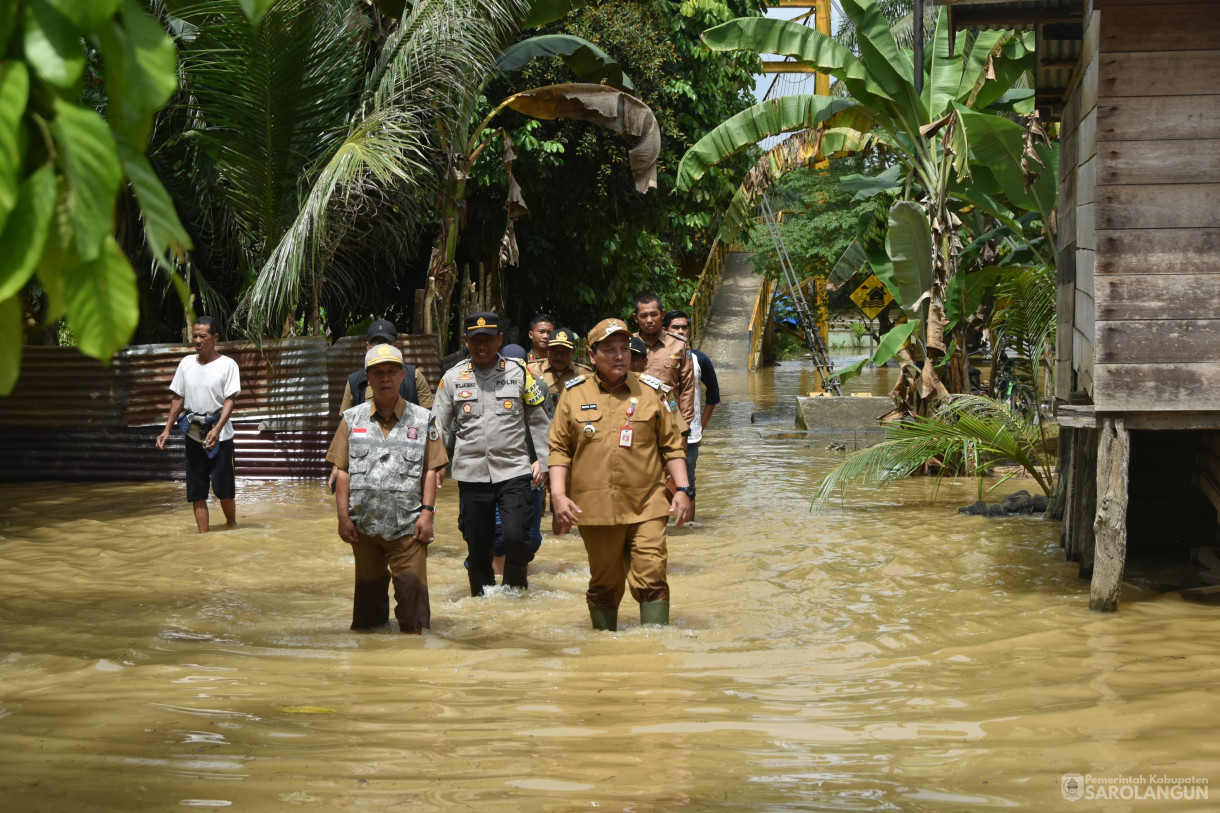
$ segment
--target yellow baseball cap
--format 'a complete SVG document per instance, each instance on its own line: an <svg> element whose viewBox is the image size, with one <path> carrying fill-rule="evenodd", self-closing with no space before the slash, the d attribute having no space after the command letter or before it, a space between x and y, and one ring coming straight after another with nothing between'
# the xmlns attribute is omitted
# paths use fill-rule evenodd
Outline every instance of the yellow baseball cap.
<svg viewBox="0 0 1220 813"><path fill-rule="evenodd" d="M616 333L622 332L629 335L630 331L627 326L621 319L611 318L599 322L590 332L587 337L589 346L592 346Z"/></svg>
<svg viewBox="0 0 1220 813"><path fill-rule="evenodd" d="M403 357L401 351L395 346L391 344L378 344L369 349L366 353L365 358L365 365L366 369L379 364L392 362L397 363L400 367L403 366Z"/></svg>

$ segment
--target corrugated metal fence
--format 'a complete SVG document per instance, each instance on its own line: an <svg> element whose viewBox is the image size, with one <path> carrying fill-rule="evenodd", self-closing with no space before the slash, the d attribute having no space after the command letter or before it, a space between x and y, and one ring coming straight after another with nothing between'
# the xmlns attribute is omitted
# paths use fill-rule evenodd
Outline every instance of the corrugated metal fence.
<svg viewBox="0 0 1220 813"><path fill-rule="evenodd" d="M107 363L100 363L68 347L24 347L21 376L11 396L0 398L0 480L139 480L183 478L182 436L175 430L165 451L156 450L155 439L163 427L171 395L168 388L181 357L194 351L183 345L145 345L128 347ZM217 350L238 362L242 388L233 417L238 476L273 479L322 477L329 469L323 458L336 425L347 376L362 365L364 348L361 337L346 337L329 346L325 338L299 338L265 341L259 346L246 342L220 343ZM399 336L405 359L420 368L434 387L442 374L432 335Z"/></svg>

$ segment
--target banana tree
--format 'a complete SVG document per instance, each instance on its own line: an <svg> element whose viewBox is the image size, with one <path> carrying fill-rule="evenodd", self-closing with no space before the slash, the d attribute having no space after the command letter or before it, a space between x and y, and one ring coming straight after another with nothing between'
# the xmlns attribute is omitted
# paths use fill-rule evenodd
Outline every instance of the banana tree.
<svg viewBox="0 0 1220 813"><path fill-rule="evenodd" d="M448 322L451 297L457 281L456 255L465 207L465 187L477 160L499 131L489 129L492 119L506 107L538 119L570 118L588 121L621 133L629 144L633 172L641 192L656 186L656 158L659 153L659 128L650 109L627 92L635 87L618 63L594 44L572 35L543 35L527 39L503 50L495 66L502 71L517 71L534 59L559 56L581 82L533 89L515 94L500 102L481 122L469 128L474 119L473 108L459 127L442 134L447 161L441 194L439 226L428 265L428 286L425 296L425 331L437 333L440 352L445 350L445 326ZM520 24L523 29L553 22L584 3L561 0L536 0ZM509 214L501 258L511 262L515 256L512 213L519 202L508 201ZM649 159L641 158L649 152L645 143L655 138L658 146ZM641 172L652 177L640 188ZM515 154L506 137L506 156ZM515 192L510 170L510 199Z"/></svg>
<svg viewBox="0 0 1220 813"><path fill-rule="evenodd" d="M836 134L836 117L853 116L854 126L837 135L847 141L853 131L867 131L876 145L894 158L901 171L893 183L914 206L899 208L890 224L901 232L891 241L902 257L887 258L898 274L914 275L901 291L890 273L891 291L915 321L906 350L920 365L911 380L922 393L939 392L944 385L935 367L941 365L950 391L963 391L968 384L964 353L947 334L950 294L965 300L961 286L952 287L962 246L958 211L964 204L982 209L1013 228L1019 228L1012 205L1024 205L1039 211L1047 224L1057 188L1055 152L1048 144L1034 144L1020 125L992 111L1033 108L1029 93L1011 90L1015 80L1032 67L1032 36L1008 31L981 31L966 49L966 37L952 39L946 9L941 9L930 53L924 65L913 65L910 50L900 48L874 0L842 0L843 9L857 31L858 56L831 38L797 23L763 18L740 18L705 31L703 40L713 51L745 50L787 56L837 79L848 90L847 98L807 96L763 102L716 127L689 150L678 169L678 187L693 185L713 164L768 137L817 126ZM922 90L916 90L915 71L920 71Z"/></svg>

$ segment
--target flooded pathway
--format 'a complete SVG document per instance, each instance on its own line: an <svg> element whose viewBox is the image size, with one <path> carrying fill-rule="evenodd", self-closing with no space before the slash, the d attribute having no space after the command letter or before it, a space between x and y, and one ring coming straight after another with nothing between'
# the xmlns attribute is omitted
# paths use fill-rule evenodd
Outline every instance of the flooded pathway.
<svg viewBox="0 0 1220 813"><path fill-rule="evenodd" d="M692 810L1209 810L1216 802L1065 802L1060 792L1062 774L1191 776L1220 781L1220 739L1215 728L1220 682L1216 607L1185 602L1151 583L1129 586L1117 615L1089 613L1086 586L1062 557L1054 525L1031 519L996 521L955 515L955 506L973 501L974 483L964 482L929 500L929 483L914 481L811 515L807 497L839 454L793 431L792 396L807 388L813 372L796 363L754 373L721 371L725 401L706 434L699 466L698 524L670 536L673 627L642 629L626 604L619 633L593 633L582 601L587 572L579 538L546 536L527 593L468 598L452 483L438 499L437 538L429 560L434 629L422 637L348 632L352 559L338 538L330 498L318 483L239 483L240 529L198 537L180 484L2 485L0 497L0 803L5 811L166 810L189 806L261 811L303 808L427 811L466 807L492 811Z"/></svg>

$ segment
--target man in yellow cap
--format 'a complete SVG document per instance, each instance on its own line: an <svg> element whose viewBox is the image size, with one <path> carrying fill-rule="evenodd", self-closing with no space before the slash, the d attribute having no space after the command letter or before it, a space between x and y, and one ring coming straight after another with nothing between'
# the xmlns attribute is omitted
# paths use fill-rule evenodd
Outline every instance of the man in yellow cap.
<svg viewBox="0 0 1220 813"><path fill-rule="evenodd" d="M393 344L379 344L366 351L365 367L372 398L345 411L326 458L337 468L336 505L340 537L352 547L355 564L355 586L351 629L366 629L380 626L388 622L389 606L386 590L392 581L396 603L395 612L401 633L417 633L431 624L426 571L427 546L433 539L433 521L438 469L448 463L443 444L427 435L429 411L404 399L399 392L405 373L402 354Z"/></svg>
<svg viewBox="0 0 1220 813"><path fill-rule="evenodd" d="M689 519L691 509L680 425L673 414L677 407L663 396L658 379L630 372L630 333L624 321L607 318L589 333L590 357L597 372L568 381L551 423L549 460L555 534L564 534L576 524L584 541L592 574L586 597L594 629L617 629L617 609L627 586L640 605L641 624L668 624L670 595L667 579L666 524L672 512L679 527ZM671 504L667 501L665 487L666 471L679 486Z"/></svg>

